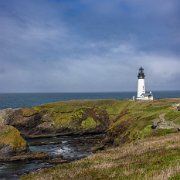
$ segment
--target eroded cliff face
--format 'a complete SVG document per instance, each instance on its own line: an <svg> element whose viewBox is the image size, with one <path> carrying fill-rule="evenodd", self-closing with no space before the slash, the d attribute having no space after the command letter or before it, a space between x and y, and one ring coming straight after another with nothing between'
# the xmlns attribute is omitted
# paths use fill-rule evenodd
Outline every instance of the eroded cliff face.
<svg viewBox="0 0 180 180"><path fill-rule="evenodd" d="M65 111L54 109L43 109L45 108L40 109L26 108L11 110L5 120L5 124L10 125L16 127L20 131L23 136L28 137L33 137L48 136L62 134L73 134L96 133L100 133L105 132L109 125L109 116L107 112L103 110L97 108L89 107L81 107L69 111Z"/></svg>
<svg viewBox="0 0 180 180"><path fill-rule="evenodd" d="M80 103L73 103L67 102L50 105L45 105L32 108L28 108L8 109L0 110L0 161L13 161L18 160L39 159L48 158L48 155L44 153L34 153L30 152L27 142L24 138L29 138L44 137L60 135L77 135L88 134L105 133L109 125L109 116L106 110L102 109L87 103L82 102Z"/></svg>
<svg viewBox="0 0 180 180"><path fill-rule="evenodd" d="M47 104L31 108L7 109L0 112L0 124L8 125L18 129L23 137L38 137L62 135L71 135L75 134L78 135L92 133L90 134L101 133L105 133L107 134L106 138L108 143L118 145L126 142L130 142L135 140L153 136L160 136L164 134L178 132L179 130L180 115L178 109L174 109L174 105L179 103L180 99L167 99L165 100L158 100L145 102L122 100L96 100L70 101ZM162 114L166 122L174 125L170 127L160 128L153 128L153 123L155 119L161 120Z"/></svg>
<svg viewBox="0 0 180 180"><path fill-rule="evenodd" d="M7 121L9 118L12 113L13 115L13 110L11 109L6 109L4 110L0 110L0 157L12 156L27 152L29 151L27 143L24 138L23 138L18 130L14 127L10 125L7 125Z"/></svg>
<svg viewBox="0 0 180 180"><path fill-rule="evenodd" d="M14 127L5 125L6 126L1 126L0 137L0 155L6 155L10 156L15 155L26 152L28 151L28 147L27 143L22 136L21 136L19 131L15 128Z"/></svg>
<svg viewBox="0 0 180 180"><path fill-rule="evenodd" d="M19 121L23 120L19 115L18 111L19 113L20 109L12 110L14 109L3 109L5 110L0 110L0 163L1 161L5 162L7 161L32 160L40 160L49 158L48 154L46 153L40 152L34 153L29 150L29 147L27 142L24 138L20 131L15 127L11 125L10 125L15 119ZM14 117L14 119L11 118ZM25 122L24 125L26 124Z"/></svg>
<svg viewBox="0 0 180 180"><path fill-rule="evenodd" d="M31 138L40 137L62 135L66 134L73 135L89 134L102 133L106 132L106 131L109 126L109 116L106 110L99 108L90 103L82 101L80 102L69 102L59 103L44 105L32 108L5 109L0 111L0 160L8 160L10 159L4 158L5 154L8 158L13 156L13 160L15 156L19 156L14 159L32 158L32 154L29 150L27 142L24 138L31 137ZM24 155L22 157L17 155Z"/></svg>
<svg viewBox="0 0 180 180"><path fill-rule="evenodd" d="M38 132L37 126L43 123L43 115L40 113L30 108L19 108L21 109L16 109L12 110L12 111L6 119L5 122L7 125L11 125L18 129L21 133L25 137L36 132L37 134Z"/></svg>
<svg viewBox="0 0 180 180"><path fill-rule="evenodd" d="M178 164L177 160L179 156L179 144L178 144L180 137L179 129L180 121L180 113L175 106L180 103L180 99L161 99L163 100L147 101L110 100L78 101L73 101L69 102L48 104L33 108L35 110L43 114L44 119L51 119L52 125L61 132L62 128L66 133L68 128L71 132L86 132L93 130L97 132L99 124L101 124L100 130L107 132L104 140L100 146L93 148L93 152L104 149L106 150L83 160L78 161L72 164L71 163L43 170L37 173L33 173L25 177L25 179L53 179L61 178L68 179L70 174L72 178L77 179L86 177L87 178L99 177L103 179L113 177L118 179L119 177L132 179L135 177L140 180L146 174L156 179L167 176L167 168L176 175ZM120 146L115 148L105 149L110 146ZM139 171L140 167L144 171ZM127 166L129 171L127 174Z"/></svg>

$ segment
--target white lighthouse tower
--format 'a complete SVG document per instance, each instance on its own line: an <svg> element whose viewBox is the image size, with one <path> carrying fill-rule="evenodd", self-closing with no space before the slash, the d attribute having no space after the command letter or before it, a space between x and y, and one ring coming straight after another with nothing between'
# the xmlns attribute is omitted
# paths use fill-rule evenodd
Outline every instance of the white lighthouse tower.
<svg viewBox="0 0 180 180"><path fill-rule="evenodd" d="M141 66L139 69L138 76L138 81L137 94L137 98L135 99L140 100L153 100L153 96L151 92L151 91L148 93L146 93L145 88L145 77L144 70Z"/></svg>

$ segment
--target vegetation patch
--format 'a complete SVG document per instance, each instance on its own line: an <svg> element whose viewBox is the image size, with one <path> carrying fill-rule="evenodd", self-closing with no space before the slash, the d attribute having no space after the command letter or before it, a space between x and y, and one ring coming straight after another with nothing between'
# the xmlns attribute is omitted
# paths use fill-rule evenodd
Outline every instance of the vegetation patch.
<svg viewBox="0 0 180 180"><path fill-rule="evenodd" d="M23 116L25 117L29 117L34 115L38 113L37 112L35 109L31 108L23 108L22 111Z"/></svg>
<svg viewBox="0 0 180 180"><path fill-rule="evenodd" d="M152 136L162 136L166 134L177 132L178 131L174 129L168 130L153 130L151 127L154 120L159 118L159 117L162 113L165 114L165 119L171 121L172 121L176 124L180 124L180 113L174 110L172 110L172 104L174 103L173 101L165 100L157 100L159 101L155 101L151 102L152 101L144 102L138 102L126 101L126 103L122 101L118 102L118 107L122 102L122 110L120 107L120 112L114 110L114 114L113 119L110 120L111 123L108 130L110 137L111 140L114 139L116 145L118 141L123 143L122 139L126 137L126 141L123 142L125 142L134 141L140 139L141 139ZM175 101L179 102L179 98ZM127 122L132 122L130 123L125 123Z"/></svg>
<svg viewBox="0 0 180 180"><path fill-rule="evenodd" d="M25 176L21 179L139 179L162 179L166 178L175 179L179 179L180 167L180 145L179 147L180 134L177 129L164 129L152 128L154 120L171 122L175 124L180 124L180 113L172 108L173 104L180 102L180 99L162 99L164 100L146 101L111 100L77 101L72 101L41 106L41 112L45 109L52 113L55 113L57 124L64 124L68 127L87 129L95 128L103 123L108 127L103 131L107 133L107 137L105 140L105 145L111 145L111 149L107 149L94 155L79 161L46 169ZM114 145L119 147L112 147Z"/></svg>
<svg viewBox="0 0 180 180"><path fill-rule="evenodd" d="M180 173L178 174L177 174L169 178L169 180L179 180L180 178Z"/></svg>
<svg viewBox="0 0 180 180"><path fill-rule="evenodd" d="M68 115L63 113L64 114L58 113L52 113L52 117L54 124L55 127L58 128L66 128L70 126L72 121L72 119L69 113Z"/></svg>
<svg viewBox="0 0 180 180"><path fill-rule="evenodd" d="M132 143L127 144L116 148L112 148L89 157L79 161L67 164L61 165L55 167L42 170L38 172L32 173L28 175L23 176L22 179L135 179L139 180L148 179L160 179L169 178L173 179L177 178L180 171L179 162L180 164L180 152L179 141L180 135L178 132L177 134L165 135L167 136L149 138Z"/></svg>
<svg viewBox="0 0 180 180"><path fill-rule="evenodd" d="M165 117L167 120L175 122L175 123L180 125L180 111L170 110L170 111L166 113Z"/></svg>
<svg viewBox="0 0 180 180"><path fill-rule="evenodd" d="M165 114L165 120L176 124L176 125L180 124L180 112L176 111L173 107L173 105L179 103L180 99L161 99L163 100L145 101L116 100L87 100L71 101L52 103L34 107L32 113L28 108L24 110L24 115L29 116L36 112L48 114L52 117L51 120L54 125L55 129L63 128L75 130L88 129L96 128L97 126L102 127L102 131L106 131L108 134L112 142L115 141L114 144L125 142L128 142L152 136L160 136L166 134L173 133L175 130L156 130L151 129L154 120L159 118L160 114Z"/></svg>
<svg viewBox="0 0 180 180"><path fill-rule="evenodd" d="M81 124L82 128L87 129L96 128L96 126L100 123L95 122L97 121L95 120L91 117L89 117L85 120L83 120Z"/></svg>
<svg viewBox="0 0 180 180"><path fill-rule="evenodd" d="M2 128L1 126L0 137L0 144L3 145L7 145L11 146L14 150L19 149L19 148L26 149L27 145L26 141L22 138L19 131L15 128L11 126L3 126Z"/></svg>

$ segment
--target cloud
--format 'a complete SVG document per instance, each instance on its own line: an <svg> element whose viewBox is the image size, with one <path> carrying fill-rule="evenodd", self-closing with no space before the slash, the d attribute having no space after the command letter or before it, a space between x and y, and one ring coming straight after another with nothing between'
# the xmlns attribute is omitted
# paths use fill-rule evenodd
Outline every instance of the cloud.
<svg viewBox="0 0 180 180"><path fill-rule="evenodd" d="M137 72L139 66L143 66L146 72L147 86L150 89L162 90L169 89L180 89L180 86L178 78L180 73L180 50L179 31L180 25L179 21L180 13L178 9L180 3L176 0L171 1L165 0L153 1L133 0L115 0L111 2L108 0L98 0L58 1L52 0L26 1L22 0L6 1L4 0L0 2L0 21L1 25L0 34L0 76L1 92L14 91L22 92L29 91L47 92L54 91L58 92L87 91L131 91L136 90Z"/></svg>
<svg viewBox="0 0 180 180"><path fill-rule="evenodd" d="M3 68L0 68L0 74L5 74L6 72L7 71Z"/></svg>

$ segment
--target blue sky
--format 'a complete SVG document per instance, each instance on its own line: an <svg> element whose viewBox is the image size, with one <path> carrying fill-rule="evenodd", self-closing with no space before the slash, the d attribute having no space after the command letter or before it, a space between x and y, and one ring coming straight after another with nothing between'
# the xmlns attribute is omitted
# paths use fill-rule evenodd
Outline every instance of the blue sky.
<svg viewBox="0 0 180 180"><path fill-rule="evenodd" d="M136 91L137 75L137 71L140 66L145 67L147 89L154 90L180 90L180 0L153 0L149 1L143 0L40 0L0 0L0 92L81 92L114 91Z"/></svg>

